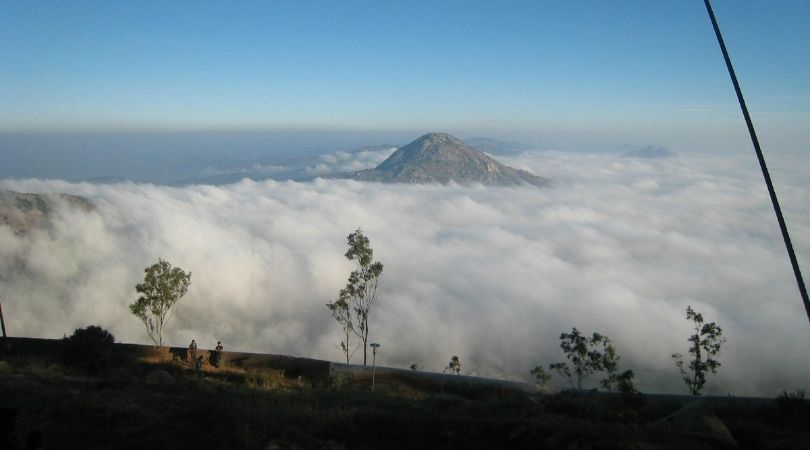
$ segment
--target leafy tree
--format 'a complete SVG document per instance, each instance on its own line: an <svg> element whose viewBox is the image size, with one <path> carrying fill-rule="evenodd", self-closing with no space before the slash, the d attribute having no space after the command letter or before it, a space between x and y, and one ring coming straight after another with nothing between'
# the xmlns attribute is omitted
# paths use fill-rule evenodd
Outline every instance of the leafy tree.
<svg viewBox="0 0 810 450"><path fill-rule="evenodd" d="M560 346L571 365L570 367L567 362L561 362L552 364L548 367L556 372L567 380L572 387L582 389L583 380L589 375L595 372L603 369L603 357L601 352L591 348L601 344L604 345L608 341L606 337L594 332L591 338L581 334L574 326L570 333L562 333L560 336Z"/></svg>
<svg viewBox="0 0 810 450"><path fill-rule="evenodd" d="M169 262L159 259L157 263L145 269L145 277L144 282L136 285L136 291L141 295L129 306L130 312L142 321L150 338L155 342L156 346L161 346L165 327L172 316L174 306L185 294L190 284L191 272L187 273L178 267L173 268Z"/></svg>
<svg viewBox="0 0 810 450"><path fill-rule="evenodd" d="M634 372L631 370L626 370L620 374L616 375L616 385L619 392L624 395L634 395L640 392L635 388L633 380L634 376Z"/></svg>
<svg viewBox="0 0 810 450"><path fill-rule="evenodd" d="M342 324L347 337L340 347L349 361L349 342L348 335L349 331L361 339L363 350L363 364L367 365L367 353L369 330L369 315L372 307L377 297L377 290L379 279L383 270L383 263L373 261L373 250L370 246L369 240L363 233L360 228L347 237L348 250L345 254L347 259L357 261L359 267L350 273L346 287L341 290L339 298L336 302L327 305L335 318Z"/></svg>
<svg viewBox="0 0 810 450"><path fill-rule="evenodd" d="M549 365L550 369L555 371L573 387L581 389L585 378L591 374L600 371L605 372L605 377L599 383L604 389L611 391L615 388L622 392L636 392L632 380L635 374L631 369L618 374L618 363L620 359L615 346L608 337L599 333L593 333L590 338L580 333L576 328L572 328L571 333L562 333L560 337L562 348L569 362L560 362ZM538 366L532 371L533 375L537 369L543 369Z"/></svg>
<svg viewBox="0 0 810 450"><path fill-rule="evenodd" d="M92 325L85 328L76 329L70 337L64 337L62 341L63 345L62 349L65 362L70 365L79 367L93 375L107 368L111 358L115 337L107 330L99 326Z"/></svg>
<svg viewBox="0 0 810 450"><path fill-rule="evenodd" d="M601 356L601 368L605 373L606 377L600 381L600 385L609 392L619 383L618 362L620 358L613 344L606 336L602 336L603 338L602 343L604 347ZM628 372L632 374L632 370Z"/></svg>
<svg viewBox="0 0 810 450"><path fill-rule="evenodd" d="M692 358L685 369L683 357L680 353L676 353L672 356L691 395L698 396L706 382L707 373L715 374L721 364L716 358L720 351L721 345L726 341L722 336L722 329L713 322L705 324L702 314L694 311L691 306L687 306L686 313L686 319L692 321L695 333L688 338L690 345L689 352Z"/></svg>
<svg viewBox="0 0 810 450"><path fill-rule="evenodd" d="M349 299L345 289L341 289L339 300L326 304L332 315L341 325L343 333L343 338L337 347L344 353L346 360L346 364L350 364L350 359L356 349L352 349L350 340L353 330L353 323L351 311L348 301Z"/></svg>
<svg viewBox="0 0 810 450"><path fill-rule="evenodd" d="M550 374L544 370L543 366L535 366L530 372L533 377L534 377L535 383L541 386L545 386L550 379Z"/></svg>
<svg viewBox="0 0 810 450"><path fill-rule="evenodd" d="M637 375L631 370L626 370L616 376L616 389L623 394L638 394L638 390L633 382L633 378Z"/></svg>
<svg viewBox="0 0 810 450"><path fill-rule="evenodd" d="M453 355L448 365L444 370L444 373L449 372L453 374L460 375L461 366L460 361L458 356Z"/></svg>
<svg viewBox="0 0 810 450"><path fill-rule="evenodd" d="M573 380L573 377L571 373L570 368L567 363L563 362L554 363L549 365L549 369L555 371L563 378L573 387L575 387Z"/></svg>

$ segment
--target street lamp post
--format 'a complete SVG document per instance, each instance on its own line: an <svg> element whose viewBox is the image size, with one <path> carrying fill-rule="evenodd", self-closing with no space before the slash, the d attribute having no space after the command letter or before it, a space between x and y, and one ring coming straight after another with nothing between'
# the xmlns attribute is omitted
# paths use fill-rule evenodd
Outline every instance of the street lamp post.
<svg viewBox="0 0 810 450"><path fill-rule="evenodd" d="M372 347L373 351L373 361L372 382L372 391L373 393L375 387L376 365L376 354L378 349L381 345L377 343L371 343L370 346Z"/></svg>

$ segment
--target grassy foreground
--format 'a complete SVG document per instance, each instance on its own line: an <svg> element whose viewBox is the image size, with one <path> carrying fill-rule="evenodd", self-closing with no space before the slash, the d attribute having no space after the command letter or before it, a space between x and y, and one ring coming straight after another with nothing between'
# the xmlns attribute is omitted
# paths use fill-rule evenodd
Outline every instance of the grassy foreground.
<svg viewBox="0 0 810 450"><path fill-rule="evenodd" d="M181 361L163 362L144 360L118 361L102 374L92 376L40 357L16 357L0 361L0 407L19 410L14 436L22 449L29 431L42 430L47 449L301 449L512 448L582 449L779 448L791 449L810 448L810 407L807 400L795 397L755 401L733 398L704 400L692 415L677 413L690 399L670 397L627 397L591 393L531 394L522 391L460 383L432 388L427 383L416 386L394 379L380 380L372 393L367 382L353 382L340 378L289 378L277 370L206 367L200 374ZM717 418L732 436L730 441L711 427Z"/></svg>

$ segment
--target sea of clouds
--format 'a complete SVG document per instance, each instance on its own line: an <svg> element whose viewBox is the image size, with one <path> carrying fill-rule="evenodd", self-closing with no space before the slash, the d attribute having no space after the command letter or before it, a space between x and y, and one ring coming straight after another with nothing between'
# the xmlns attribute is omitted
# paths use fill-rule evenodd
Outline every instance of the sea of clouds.
<svg viewBox="0 0 810 450"><path fill-rule="evenodd" d="M370 339L383 344L377 359L383 365L441 371L453 354L460 357L463 373L528 381L530 368L563 360L557 337L570 329L607 334L621 354L620 369L635 369L640 390L650 392L686 392L670 354L687 351L690 323L684 319L687 304L722 326L727 341L721 353L722 368L707 384L708 394L767 395L810 386L810 331L768 197L752 156L685 156L645 160L604 155L533 152L506 158L504 162L555 180L552 188L419 185L390 185L319 179L311 182L243 181L232 185L172 187L130 183L100 185L49 180L3 180L0 188L26 192L61 192L85 196L97 206L91 213L61 208L54 213L51 226L20 236L0 226L0 294L10 335L58 338L90 323L107 327L120 341L149 343L142 324L127 311L145 267L162 258L192 273L192 283L168 329L168 343L184 347L194 337L202 347L213 347L218 339L230 350L287 354L340 361L340 329L324 305L337 296L354 264L344 258L347 235L361 226L385 268L370 321ZM810 163L777 165L773 172L800 261L810 268ZM329 164L362 169L343 153ZM357 155L375 163L382 154ZM359 351L352 362L363 361Z"/></svg>
<svg viewBox="0 0 810 450"><path fill-rule="evenodd" d="M341 151L320 156L316 164L305 167L304 171L307 175L312 176L323 175L335 173L352 172L376 167L390 156L397 148L395 147L380 149L363 149L353 152L349 152Z"/></svg>

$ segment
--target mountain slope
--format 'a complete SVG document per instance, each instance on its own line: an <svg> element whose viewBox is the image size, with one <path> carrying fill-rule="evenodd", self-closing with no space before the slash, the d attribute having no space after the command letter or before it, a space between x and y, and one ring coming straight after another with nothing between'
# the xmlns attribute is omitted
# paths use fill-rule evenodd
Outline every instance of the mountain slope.
<svg viewBox="0 0 810 450"><path fill-rule="evenodd" d="M84 211L91 211L95 207L90 201L83 197L64 194L44 194L22 193L6 190L0 190L0 226L7 225L17 234L23 234L46 223L54 209L62 205L73 208L78 208Z"/></svg>
<svg viewBox="0 0 810 450"><path fill-rule="evenodd" d="M481 152L474 149L455 137L444 133L429 133L398 149L387 159L375 168L335 176L342 178L349 178L362 181L370 181L390 183L447 183L451 182L462 183L477 183L502 186L528 184L542 186L547 184L548 180L534 175L526 171L506 166Z"/></svg>

